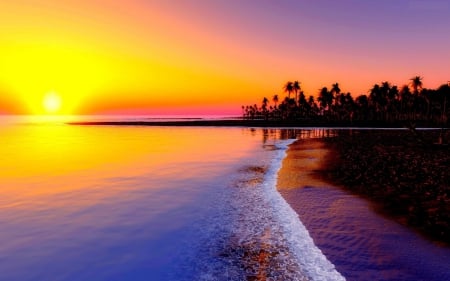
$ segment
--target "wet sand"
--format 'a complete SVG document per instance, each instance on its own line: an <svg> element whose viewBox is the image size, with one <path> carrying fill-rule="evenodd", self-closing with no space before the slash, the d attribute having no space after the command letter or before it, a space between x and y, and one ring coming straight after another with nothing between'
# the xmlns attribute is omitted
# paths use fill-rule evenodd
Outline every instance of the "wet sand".
<svg viewBox="0 0 450 281"><path fill-rule="evenodd" d="M425 130L419 131L397 130L344 130L339 132L339 136L332 138L323 139L332 152L327 155L321 169L317 174L330 182L338 184L346 189L370 199L379 212L415 229L431 239L450 246L450 151L448 145L437 145L441 130ZM448 133L443 133L444 140L449 139Z"/></svg>
<svg viewBox="0 0 450 281"><path fill-rule="evenodd" d="M450 280L450 269L448 265L450 258L450 249L438 246L430 242L410 229L375 212L371 204L366 200L334 186L317 176L317 171L321 169L330 152L323 140L319 139L299 140L290 146L278 176L278 189L285 199L297 213L318 246L327 257L348 280Z"/></svg>

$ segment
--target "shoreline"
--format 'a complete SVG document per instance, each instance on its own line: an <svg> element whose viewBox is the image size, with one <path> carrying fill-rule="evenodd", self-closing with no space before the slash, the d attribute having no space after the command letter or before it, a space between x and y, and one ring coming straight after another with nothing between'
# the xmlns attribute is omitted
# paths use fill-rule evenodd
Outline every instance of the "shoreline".
<svg viewBox="0 0 450 281"><path fill-rule="evenodd" d="M324 139L300 139L290 145L278 175L277 190L295 211L309 232L315 243L335 266L337 270L349 280L447 280L450 276L447 262L450 255L450 248L435 244L411 229L375 211L373 207L373 202L333 182L328 178L322 176L324 166L333 152L326 140L331 140L335 137Z"/></svg>
<svg viewBox="0 0 450 281"><path fill-rule="evenodd" d="M366 128L391 129L408 128L408 124L401 123L373 122L365 121L367 122L326 122L318 120L306 120L284 121L251 120L235 119L213 120L195 119L193 120L163 121L147 121L143 120L137 121L89 121L67 122L68 125L97 126L189 126L234 127L250 127L273 128L292 128L296 127L313 128L321 127L322 128ZM415 128L421 128L440 129L442 128L433 124L418 123Z"/></svg>
<svg viewBox="0 0 450 281"><path fill-rule="evenodd" d="M435 141L439 136L438 132L432 131L415 136L409 131L391 130L393 131L365 131L341 132L338 136L323 140L330 150L323 162L323 166L314 175L366 199L370 202L376 212L403 225L407 226L423 235L435 243L441 243L446 246L450 246L450 186L448 169L450 162L450 153L447 145L436 145Z"/></svg>
<svg viewBox="0 0 450 281"><path fill-rule="evenodd" d="M420 128L413 130L386 127L381 128L375 127L357 128L328 125L326 128L337 129L343 128L337 137L323 139L331 150L322 167L317 169L316 175L325 179L330 183L337 185L369 200L373 206L375 210L391 219L413 228L435 241L450 245L450 211L448 207L450 199L449 184L445 179L450 177L445 171L449 168L450 154L445 152L448 148L448 144L438 145L437 141L444 131L439 128ZM185 126L214 127L276 128L283 129L279 122L269 122L262 120L187 120L185 121L106 121L84 122L70 122L69 125L98 126ZM284 128L317 128L316 124L283 123ZM432 180L436 171L440 171L438 184ZM427 157L436 153L443 157L439 159L432 159ZM449 132L446 128L444 135L444 141L449 138ZM419 167L425 158L428 167ZM382 135L387 135L388 139L382 139ZM386 144L375 142L385 140ZM412 160L416 167L409 165ZM364 138L356 138L364 134ZM435 165L437 160L439 164Z"/></svg>

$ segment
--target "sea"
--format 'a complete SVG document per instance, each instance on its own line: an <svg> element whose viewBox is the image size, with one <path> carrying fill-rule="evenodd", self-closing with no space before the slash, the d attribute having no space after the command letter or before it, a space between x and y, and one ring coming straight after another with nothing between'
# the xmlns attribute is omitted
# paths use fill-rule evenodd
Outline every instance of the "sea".
<svg viewBox="0 0 450 281"><path fill-rule="evenodd" d="M317 245L297 214L277 190L277 176L288 148L298 137L298 131L279 128L263 129L239 127L85 126L67 125L67 121L132 121L149 120L149 117L86 116L66 118L0 117L0 281L57 280L111 281L118 280L346 280L345 276ZM326 129L306 129L315 137ZM171 120L186 120L187 116L175 116ZM169 120L159 115L150 120Z"/></svg>

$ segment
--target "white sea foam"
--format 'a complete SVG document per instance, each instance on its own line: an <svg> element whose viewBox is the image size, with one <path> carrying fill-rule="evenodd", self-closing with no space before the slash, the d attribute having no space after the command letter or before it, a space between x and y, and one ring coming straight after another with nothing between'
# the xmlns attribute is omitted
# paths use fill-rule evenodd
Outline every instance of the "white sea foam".
<svg viewBox="0 0 450 281"><path fill-rule="evenodd" d="M194 266L198 274L194 279L201 280L245 280L253 277L264 276L271 280L346 280L326 258L315 244L296 213L282 197L276 189L277 175L286 154L286 149L293 140L275 141L276 150L262 152L255 160L242 169L235 180L236 185L231 188L231 192L225 192L220 196L215 198L222 203L214 205L215 215L203 220L199 226L202 230L198 235L206 235L198 241L203 241L194 262L188 260L185 266L190 267Z"/></svg>
<svg viewBox="0 0 450 281"><path fill-rule="evenodd" d="M284 199L276 189L277 175L282 165L282 161L286 155L286 150L293 140L279 141L276 146L280 148L273 159L264 181L263 186L264 193L270 199L273 214L278 220L289 245L299 264L306 275L313 280L346 280L336 269L334 265L326 258L318 247L314 243L307 230L300 220L296 213Z"/></svg>

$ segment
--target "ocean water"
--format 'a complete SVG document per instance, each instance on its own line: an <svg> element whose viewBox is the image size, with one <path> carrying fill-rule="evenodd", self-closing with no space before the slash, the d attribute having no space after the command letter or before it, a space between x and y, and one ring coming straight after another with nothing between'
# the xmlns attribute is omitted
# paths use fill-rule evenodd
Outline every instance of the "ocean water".
<svg viewBox="0 0 450 281"><path fill-rule="evenodd" d="M0 124L0 280L13 281L46 280L271 280L329 280L344 280L315 245L296 214L276 190L276 177L288 144L292 142L287 130L259 130L236 128L105 126L71 126L58 122L25 122L17 123L10 121Z"/></svg>

